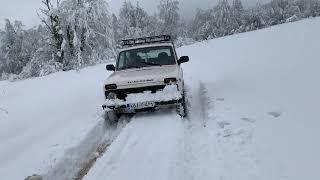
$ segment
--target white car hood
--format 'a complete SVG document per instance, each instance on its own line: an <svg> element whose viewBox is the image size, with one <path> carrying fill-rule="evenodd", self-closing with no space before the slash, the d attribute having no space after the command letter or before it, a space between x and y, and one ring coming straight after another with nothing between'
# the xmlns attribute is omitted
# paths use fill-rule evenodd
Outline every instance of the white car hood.
<svg viewBox="0 0 320 180"><path fill-rule="evenodd" d="M117 71L110 75L108 79L105 82L105 84L116 84L118 88L119 89L131 87L135 87L139 85L144 84L153 85L164 84L164 79L167 78L177 78L178 76L178 69L176 65L168 65L164 66L158 66L146 67L138 69L129 69L125 70Z"/></svg>

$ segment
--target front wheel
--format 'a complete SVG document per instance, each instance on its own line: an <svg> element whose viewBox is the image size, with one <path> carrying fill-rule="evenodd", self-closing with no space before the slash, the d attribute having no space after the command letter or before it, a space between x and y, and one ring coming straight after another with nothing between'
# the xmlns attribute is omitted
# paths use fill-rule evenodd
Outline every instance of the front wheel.
<svg viewBox="0 0 320 180"><path fill-rule="evenodd" d="M187 116L186 102L185 98L185 94L183 94L181 102L177 105L177 113L183 118Z"/></svg>

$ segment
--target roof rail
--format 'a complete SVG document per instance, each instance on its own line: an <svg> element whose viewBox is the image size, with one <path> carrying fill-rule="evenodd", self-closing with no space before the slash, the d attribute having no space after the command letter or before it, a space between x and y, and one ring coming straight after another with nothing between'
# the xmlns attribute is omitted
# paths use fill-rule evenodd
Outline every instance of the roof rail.
<svg viewBox="0 0 320 180"><path fill-rule="evenodd" d="M159 36L144 37L140 38L132 39L120 40L122 41L121 46L124 47L128 47L138 45L148 44L162 42L171 42L171 36L169 35L161 35Z"/></svg>

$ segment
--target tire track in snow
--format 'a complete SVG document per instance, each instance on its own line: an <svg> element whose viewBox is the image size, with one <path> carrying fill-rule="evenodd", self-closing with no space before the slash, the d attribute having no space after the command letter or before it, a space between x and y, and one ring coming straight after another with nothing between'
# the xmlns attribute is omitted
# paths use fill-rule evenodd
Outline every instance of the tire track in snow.
<svg viewBox="0 0 320 180"><path fill-rule="evenodd" d="M98 123L86 136L77 146L70 149L66 152L64 156L47 174L43 175L43 179L48 180L54 180L58 179L61 180L69 180L73 179L78 180L82 179L89 171L99 157L101 157L117 136L121 131L122 128L126 126L126 119L122 118L118 124L110 125L106 124L102 117Z"/></svg>
<svg viewBox="0 0 320 180"><path fill-rule="evenodd" d="M198 81L191 81L188 85L188 96L187 98L189 102L189 114L190 116L186 119L185 124L184 137L185 141L184 146L184 154L185 180L208 179L217 179L216 176L217 173L214 172L213 165L216 161L215 160L215 149L210 144L212 140L210 140L210 135L207 130L208 112L210 105L209 99L207 96L207 90L205 86L202 82Z"/></svg>
<svg viewBox="0 0 320 180"><path fill-rule="evenodd" d="M223 106L224 100L220 99L216 101L213 97L209 97L210 92L206 84L197 81L189 83L187 87L187 97L189 113L189 117L182 121L182 127L175 117L162 112L141 114L134 118L133 122L123 131L119 127L108 128L98 125L92 131L80 146L72 149L67 153L63 162L59 164L45 176L45 179L81 179L90 169L89 176L84 179L103 179L106 177L113 179L120 179L124 177L129 177L161 179L183 179L187 180L202 179L218 179L222 180L227 179L233 179L238 176L247 178L248 180L259 179L258 173L254 159L251 153L250 144L250 138L253 132L253 127L249 125L240 119L238 119L246 124L239 125L235 124L231 121L227 121L216 114L216 106ZM92 141L92 136L98 139L95 143L89 142L87 153L81 152L76 148L82 149L88 141ZM101 157L101 160L96 161L109 146L110 150ZM121 134L116 143L111 144L117 135ZM161 142L155 141L150 135L158 137ZM167 142L170 148L165 148L164 143ZM71 157L73 153L79 154L75 157ZM162 134L166 129L168 134ZM131 165L138 163L137 167ZM130 176L124 175L126 173L131 174ZM96 154L97 150L102 152Z"/></svg>
<svg viewBox="0 0 320 180"><path fill-rule="evenodd" d="M107 141L102 143L98 146L98 147L94 153L94 156L86 161L83 165L82 167L77 174L74 179L77 180L81 180L90 170L93 166L94 164L97 160L99 158L105 153L107 149L111 144L113 142Z"/></svg>
<svg viewBox="0 0 320 180"><path fill-rule="evenodd" d="M164 180L168 179L175 180L183 179L183 144L183 133L184 127L181 118L176 114L175 110L162 110L155 112L138 114L132 118L131 122L124 128L109 148L107 153L100 159L96 163L89 173L84 179L89 180L102 180L107 178L112 180L133 179L143 179Z"/></svg>
<svg viewBox="0 0 320 180"><path fill-rule="evenodd" d="M224 102L224 98L220 98L216 99L212 97L214 89L207 88L210 84L199 82L190 82L189 87L195 87L188 89L189 112L189 117L185 120L184 155L185 180L197 180L195 179L209 180L213 179L226 180L232 179L255 180L260 179L258 166L251 146L254 129L254 123L249 123L240 119L225 119L220 109L222 108L226 109ZM231 113L227 111L223 113Z"/></svg>

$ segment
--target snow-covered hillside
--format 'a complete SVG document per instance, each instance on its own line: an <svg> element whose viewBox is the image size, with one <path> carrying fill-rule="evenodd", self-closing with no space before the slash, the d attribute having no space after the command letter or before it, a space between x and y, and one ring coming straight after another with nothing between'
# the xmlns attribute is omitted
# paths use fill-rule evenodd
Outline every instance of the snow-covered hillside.
<svg viewBox="0 0 320 180"><path fill-rule="evenodd" d="M290 24L286 24L258 31L213 40L183 47L178 50L179 55L190 55L190 63L184 65L189 113L189 118L182 120L174 111L164 111L136 115L130 121L119 124L118 129L104 126L101 116L102 112L100 108L103 98L101 87L103 80L108 74L103 65L88 68L79 72L62 72L45 77L18 82L0 82L0 174L7 179L22 179L35 173L44 175L45 179L70 179L75 177L86 159L103 141L110 140L111 144L83 179L91 180L110 179L116 180L129 179L180 179L255 180L259 179L272 180L299 180L304 179L313 180L320 179L320 143L318 139L320 135L320 86L319 82L320 54L320 19L316 18Z"/></svg>

